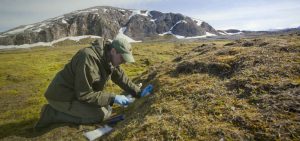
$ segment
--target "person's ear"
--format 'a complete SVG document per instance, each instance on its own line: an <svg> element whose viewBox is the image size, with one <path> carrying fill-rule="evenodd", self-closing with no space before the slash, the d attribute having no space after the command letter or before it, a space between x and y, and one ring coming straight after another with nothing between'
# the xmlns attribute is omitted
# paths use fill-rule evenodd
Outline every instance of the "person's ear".
<svg viewBox="0 0 300 141"><path fill-rule="evenodd" d="M111 50L111 54L116 54L116 52L115 48L112 48Z"/></svg>

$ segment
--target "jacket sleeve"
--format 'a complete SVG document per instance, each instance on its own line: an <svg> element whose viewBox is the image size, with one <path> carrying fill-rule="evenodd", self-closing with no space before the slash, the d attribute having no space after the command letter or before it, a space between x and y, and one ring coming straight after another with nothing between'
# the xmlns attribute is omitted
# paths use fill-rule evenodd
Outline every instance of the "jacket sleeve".
<svg viewBox="0 0 300 141"><path fill-rule="evenodd" d="M87 54L85 53L81 53L78 58L75 62L73 66L74 66L75 72L74 87L77 99L81 101L89 103L95 105L103 106L112 105L114 100L114 95L112 94L106 93L102 91L94 91L92 87L93 82L97 79L101 79L99 75L95 72L95 68L92 68L96 66L97 66L93 58Z"/></svg>
<svg viewBox="0 0 300 141"><path fill-rule="evenodd" d="M140 96L140 91L141 91L139 87L131 81L120 67L119 66L115 68L112 74L112 78L111 76L112 81L118 85L120 87L126 92L130 94L134 97L139 98Z"/></svg>

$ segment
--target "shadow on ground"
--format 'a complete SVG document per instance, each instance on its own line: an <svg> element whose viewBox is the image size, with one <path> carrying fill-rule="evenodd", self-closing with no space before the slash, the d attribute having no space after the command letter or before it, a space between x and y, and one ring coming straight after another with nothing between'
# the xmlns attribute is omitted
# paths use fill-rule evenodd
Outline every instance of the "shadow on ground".
<svg viewBox="0 0 300 141"><path fill-rule="evenodd" d="M56 128L58 128L64 126L75 126L72 124L55 124L50 126L50 127L39 130L35 130L34 127L35 123L39 120L37 119L32 119L30 120L25 120L20 122L12 123L8 123L0 126L0 140L7 137L12 136L28 138L33 138L41 136L47 133ZM7 130L8 129L10 130Z"/></svg>

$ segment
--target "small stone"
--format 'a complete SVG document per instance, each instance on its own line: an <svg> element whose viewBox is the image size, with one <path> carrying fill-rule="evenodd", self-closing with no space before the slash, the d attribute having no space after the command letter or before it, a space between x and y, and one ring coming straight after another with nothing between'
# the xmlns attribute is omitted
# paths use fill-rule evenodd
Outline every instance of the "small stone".
<svg viewBox="0 0 300 141"><path fill-rule="evenodd" d="M236 108L234 106L230 108L232 109L231 110L235 111Z"/></svg>

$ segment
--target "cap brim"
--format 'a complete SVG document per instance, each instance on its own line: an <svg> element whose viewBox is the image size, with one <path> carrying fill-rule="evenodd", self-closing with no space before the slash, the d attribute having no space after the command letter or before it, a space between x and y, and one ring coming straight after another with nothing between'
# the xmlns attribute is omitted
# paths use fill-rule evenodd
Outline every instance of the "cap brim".
<svg viewBox="0 0 300 141"><path fill-rule="evenodd" d="M122 53L124 54L121 54L123 58L125 61L125 62L130 63L136 62L135 61L132 54L126 53Z"/></svg>

